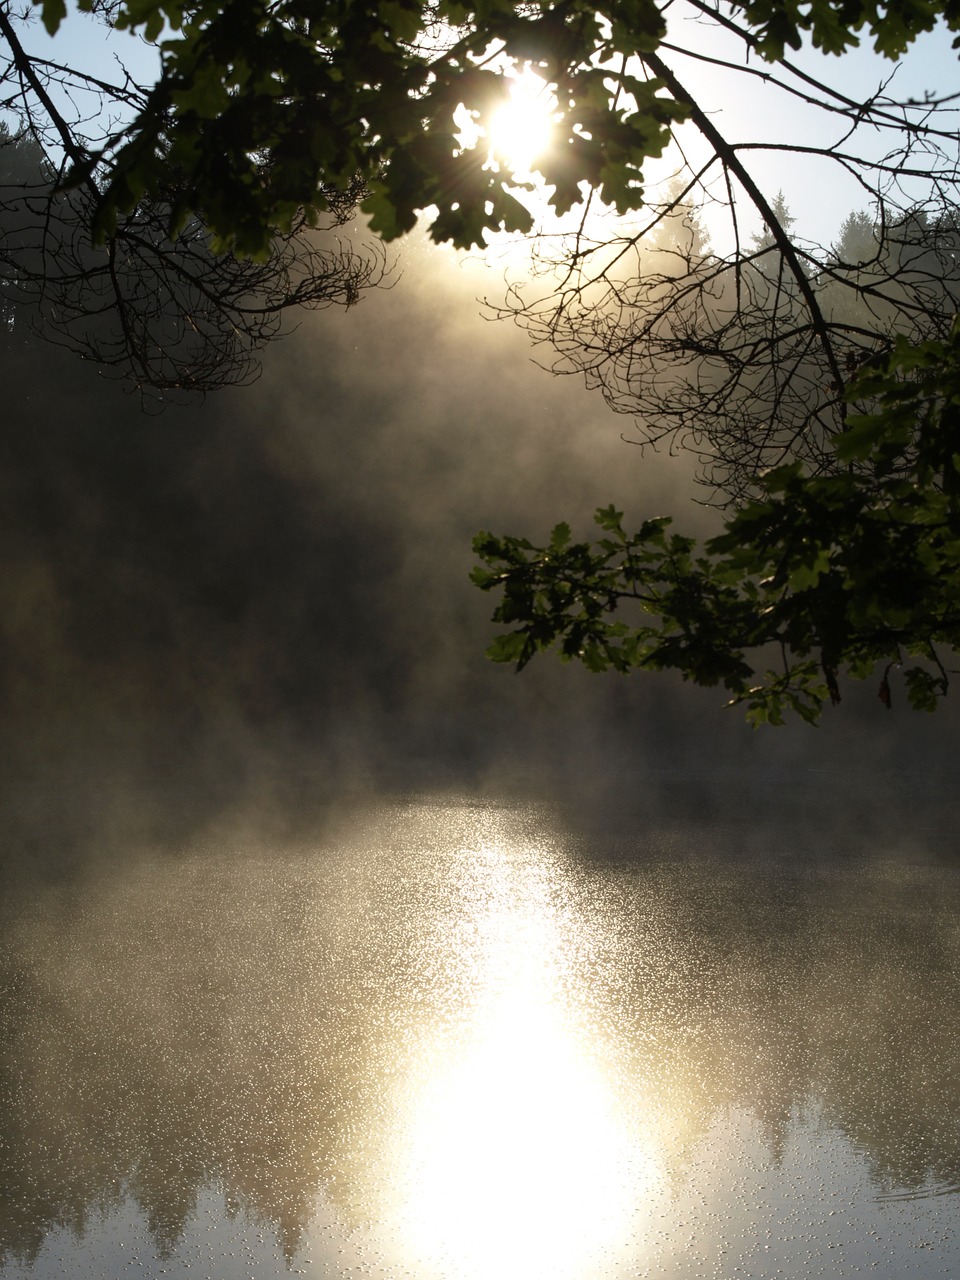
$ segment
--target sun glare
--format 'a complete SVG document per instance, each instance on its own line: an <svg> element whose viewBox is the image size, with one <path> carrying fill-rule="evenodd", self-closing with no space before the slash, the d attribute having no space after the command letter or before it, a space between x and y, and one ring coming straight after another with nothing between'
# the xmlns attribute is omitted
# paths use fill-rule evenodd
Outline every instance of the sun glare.
<svg viewBox="0 0 960 1280"><path fill-rule="evenodd" d="M528 177L536 160L549 148L553 134L556 100L550 88L544 80L526 67L522 72L510 76L509 100L496 111L489 125L487 141L492 159L506 165L520 178Z"/></svg>
<svg viewBox="0 0 960 1280"><path fill-rule="evenodd" d="M584 1044L560 981L569 949L549 901L548 886L525 874L516 883L508 859L489 848L478 852L471 936L479 943L472 962L466 960L477 1002L458 1029L457 1044L438 1052L422 1045L426 1070L413 1097L402 1144L400 1186L407 1188L400 1214L408 1249L427 1270L464 1280L585 1280L631 1241L644 1200L658 1187L661 1178L651 1150L620 1113L611 1083Z"/></svg>
<svg viewBox="0 0 960 1280"><path fill-rule="evenodd" d="M604 1254L621 1246L629 1236L638 1171L641 1183L654 1175L640 1168L598 1073L578 1054L551 1008L508 999L464 1047L461 1058L431 1080L413 1127L409 1156L416 1169L413 1191L404 1209L405 1231L416 1254L466 1280L572 1280L590 1274Z"/></svg>

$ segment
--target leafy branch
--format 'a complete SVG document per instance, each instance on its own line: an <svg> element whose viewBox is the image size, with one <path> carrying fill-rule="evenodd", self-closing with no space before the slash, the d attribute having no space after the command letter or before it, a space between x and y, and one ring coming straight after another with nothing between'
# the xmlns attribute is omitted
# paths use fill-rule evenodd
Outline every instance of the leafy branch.
<svg viewBox="0 0 960 1280"><path fill-rule="evenodd" d="M593 672L673 669L697 685L724 687L752 724L782 724L788 712L815 724L827 702L841 701L841 678L866 679L881 669L878 697L891 707L891 672L900 671L911 707L932 712L949 688L949 670L940 654L960 649L960 323L956 320L947 340L912 345L902 339L862 369L848 389L848 400L868 404L832 442L836 466L830 474L811 474L797 461L760 478L761 495L726 517L724 531L704 544L672 531L670 517L649 518L632 535L624 530L623 513L609 505L594 516L603 535L593 543L571 541L570 526L560 523L542 548L523 538L479 534L473 544L480 561L471 578L481 590L503 592L492 619L511 628L492 643L487 656L522 668L538 653L556 646L563 661L577 659Z"/></svg>

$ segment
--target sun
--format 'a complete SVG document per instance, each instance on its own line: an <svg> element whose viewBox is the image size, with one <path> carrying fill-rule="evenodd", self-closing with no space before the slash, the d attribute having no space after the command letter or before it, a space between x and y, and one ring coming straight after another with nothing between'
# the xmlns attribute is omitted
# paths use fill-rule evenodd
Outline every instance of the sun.
<svg viewBox="0 0 960 1280"><path fill-rule="evenodd" d="M528 178L537 158L549 149L552 140L557 103L550 86L527 66L522 71L505 73L510 82L508 100L494 112L487 126L487 139L491 160L508 168L520 179Z"/></svg>

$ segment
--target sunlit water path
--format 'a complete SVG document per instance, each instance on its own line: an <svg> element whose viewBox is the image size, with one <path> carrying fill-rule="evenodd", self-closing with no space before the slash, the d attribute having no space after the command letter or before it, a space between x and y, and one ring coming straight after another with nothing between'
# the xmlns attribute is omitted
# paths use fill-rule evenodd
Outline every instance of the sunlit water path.
<svg viewBox="0 0 960 1280"><path fill-rule="evenodd" d="M636 829L604 842L572 835L553 810L420 798L367 810L315 842L288 849L195 848L173 858L134 851L118 869L14 894L3 910L0 961L0 1278L22 1277L359 1275L430 1280L597 1280L602 1277L960 1276L960 875L951 867L878 853L870 861L712 856L704 833Z"/></svg>

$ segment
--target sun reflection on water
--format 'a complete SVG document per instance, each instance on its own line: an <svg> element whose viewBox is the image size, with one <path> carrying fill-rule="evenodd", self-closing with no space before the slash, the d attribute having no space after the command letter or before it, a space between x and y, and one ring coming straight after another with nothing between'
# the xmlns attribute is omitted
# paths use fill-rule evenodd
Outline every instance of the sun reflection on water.
<svg viewBox="0 0 960 1280"><path fill-rule="evenodd" d="M444 800L376 808L300 850L204 850L177 860L135 854L87 880L46 883L0 900L0 1276L13 1280L139 1275L376 1276L381 1280L595 1280L837 1274L837 1266L888 1278L930 1272L960 1276L960 1049L960 881L955 866L717 858L688 850L647 855L656 833L642 832L630 858L599 857L543 810Z"/></svg>
<svg viewBox="0 0 960 1280"><path fill-rule="evenodd" d="M487 846L473 852L463 880L472 897L474 947L462 949L457 962L470 966L475 1002L453 1045L426 1047L403 1141L405 1201L400 1209L403 1233L415 1255L454 1276L534 1280L538 1277L588 1276L603 1257L626 1246L636 1228L638 1208L661 1179L652 1151L624 1119L572 987L569 923L554 909L543 869L523 860L519 866L508 850Z"/></svg>

